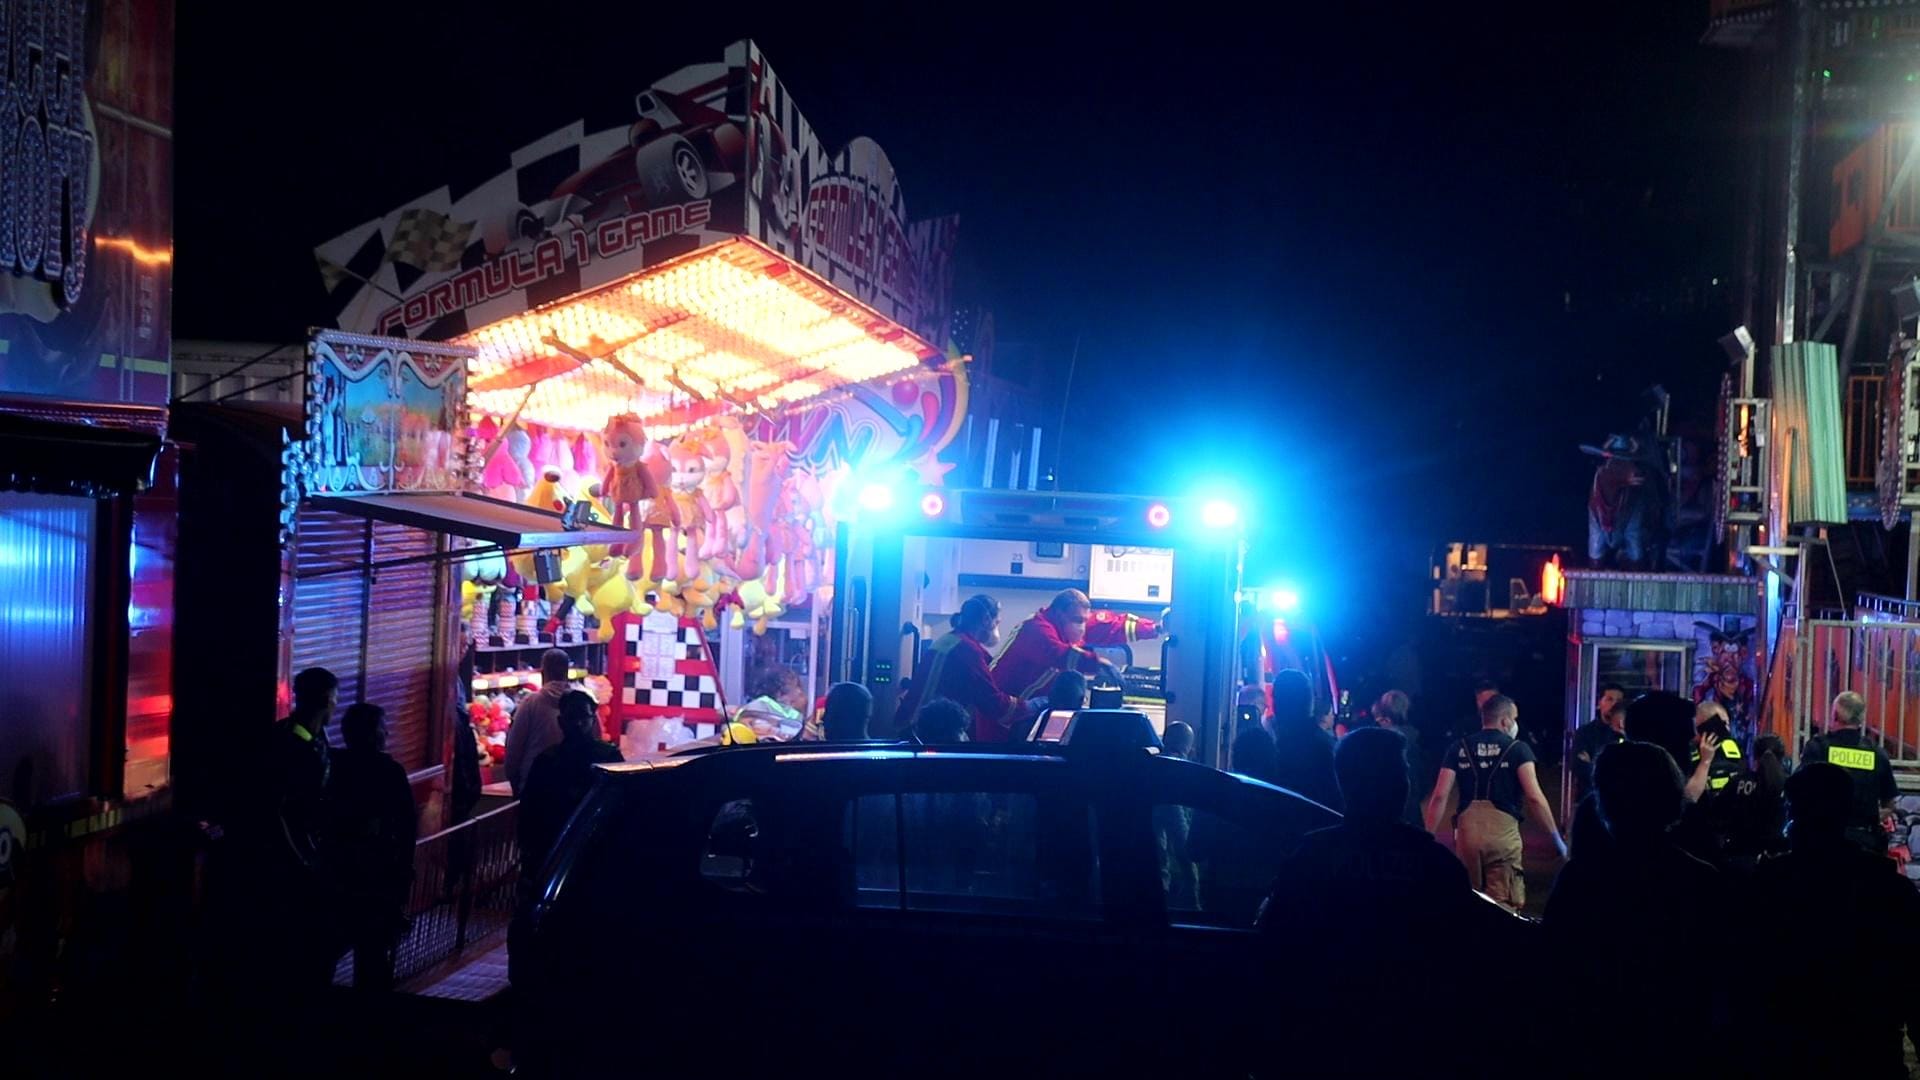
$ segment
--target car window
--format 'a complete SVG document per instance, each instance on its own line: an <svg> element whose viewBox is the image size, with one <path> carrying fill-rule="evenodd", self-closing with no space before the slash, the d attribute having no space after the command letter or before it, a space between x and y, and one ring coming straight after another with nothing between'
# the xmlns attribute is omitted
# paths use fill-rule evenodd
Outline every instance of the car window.
<svg viewBox="0 0 1920 1080"><path fill-rule="evenodd" d="M843 815L843 841L855 864L853 902L861 907L971 913L996 913L1064 918L1100 918L1101 892L1096 820L1093 808L1083 801L1024 792L941 791L861 796L848 802Z"/></svg>
<svg viewBox="0 0 1920 1080"><path fill-rule="evenodd" d="M1261 905L1274 880L1285 849L1270 837L1207 809L1175 802L1156 802L1152 808L1151 819L1168 919L1172 924L1252 929Z"/></svg>
<svg viewBox="0 0 1920 1080"><path fill-rule="evenodd" d="M742 798L723 802L713 817L701 856L700 871L703 880L730 891L755 893L764 891L764 854L761 850L761 835L758 816L753 800Z"/></svg>

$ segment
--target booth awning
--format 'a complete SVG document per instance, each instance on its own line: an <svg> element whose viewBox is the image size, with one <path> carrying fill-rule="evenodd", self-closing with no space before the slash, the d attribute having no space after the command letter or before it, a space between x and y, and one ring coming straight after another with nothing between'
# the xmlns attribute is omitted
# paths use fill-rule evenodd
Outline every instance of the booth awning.
<svg viewBox="0 0 1920 1080"><path fill-rule="evenodd" d="M136 429L58 422L0 410L0 490L19 490L87 496L130 494L151 484L154 463L162 444L158 434Z"/></svg>
<svg viewBox="0 0 1920 1080"><path fill-rule="evenodd" d="M457 493L417 493L313 497L307 501L317 508L463 537L496 545L507 550L553 548L630 542L632 533L599 524L576 530L565 529L559 514L483 496Z"/></svg>
<svg viewBox="0 0 1920 1080"><path fill-rule="evenodd" d="M456 340L478 350L470 364L469 403L480 411L562 428L599 430L611 415L634 413L654 432L672 434L717 413L777 409L944 358L934 346L766 246L741 238L713 245L599 288L475 330Z"/></svg>

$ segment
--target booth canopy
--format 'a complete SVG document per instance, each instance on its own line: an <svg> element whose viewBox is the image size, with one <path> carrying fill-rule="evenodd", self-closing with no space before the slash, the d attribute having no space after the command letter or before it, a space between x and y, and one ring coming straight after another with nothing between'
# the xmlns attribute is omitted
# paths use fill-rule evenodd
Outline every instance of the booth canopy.
<svg viewBox="0 0 1920 1080"><path fill-rule="evenodd" d="M478 350L469 367L469 404L480 411L573 430L599 430L611 416L630 412L657 433L672 434L721 412L773 410L942 359L940 350L779 254L750 239L739 238L713 245L583 294L487 325L456 340Z"/></svg>
<svg viewBox="0 0 1920 1080"><path fill-rule="evenodd" d="M631 532L597 524L581 529L567 530L557 513L477 495L454 493L416 493L317 497L307 500L316 508L478 540L510 550L552 548L631 542Z"/></svg>

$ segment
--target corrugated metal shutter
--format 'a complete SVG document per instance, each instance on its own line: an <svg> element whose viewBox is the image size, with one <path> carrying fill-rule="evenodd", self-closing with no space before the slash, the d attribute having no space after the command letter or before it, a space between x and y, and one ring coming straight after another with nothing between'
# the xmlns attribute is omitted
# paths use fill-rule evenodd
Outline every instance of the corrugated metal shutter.
<svg viewBox="0 0 1920 1080"><path fill-rule="evenodd" d="M368 526L366 519L302 507L296 522L291 641L291 674L316 665L332 671L340 680L339 700L343 706L361 700L362 649L368 596L365 566L367 562ZM328 733L337 746L339 742L337 724Z"/></svg>
<svg viewBox="0 0 1920 1080"><path fill-rule="evenodd" d="M438 565L430 560L377 570L370 592L372 600L367 634L365 699L386 708L389 728L388 752L411 772L432 764L435 726L432 722L433 676ZM374 528L374 563L425 556L438 550L439 534L399 525L376 522Z"/></svg>
<svg viewBox="0 0 1920 1080"><path fill-rule="evenodd" d="M1843 523L1847 520L1843 437L1835 346L1826 343L1797 342L1772 348L1772 383L1774 391L1774 444L1786 459L1775 475L1784 481L1786 524Z"/></svg>

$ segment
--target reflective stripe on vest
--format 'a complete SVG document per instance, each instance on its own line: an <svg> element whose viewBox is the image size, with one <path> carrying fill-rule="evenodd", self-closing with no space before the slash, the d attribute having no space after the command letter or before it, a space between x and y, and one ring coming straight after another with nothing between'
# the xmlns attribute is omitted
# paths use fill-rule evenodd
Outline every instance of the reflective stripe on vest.
<svg viewBox="0 0 1920 1080"><path fill-rule="evenodd" d="M1839 746L1829 744L1827 751L1827 758L1830 763L1849 769L1872 771L1876 768L1875 756L1872 750Z"/></svg>
<svg viewBox="0 0 1920 1080"><path fill-rule="evenodd" d="M1729 782L1745 770L1737 769L1730 772L1721 773L1715 772L1722 767L1722 763L1740 761L1743 757L1736 743L1730 739L1723 739L1716 750L1716 760L1710 768L1708 786L1710 790L1718 791L1726 787ZM1700 757L1697 746L1691 756L1691 763L1697 767Z"/></svg>

